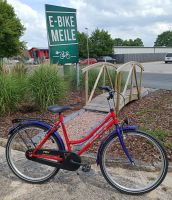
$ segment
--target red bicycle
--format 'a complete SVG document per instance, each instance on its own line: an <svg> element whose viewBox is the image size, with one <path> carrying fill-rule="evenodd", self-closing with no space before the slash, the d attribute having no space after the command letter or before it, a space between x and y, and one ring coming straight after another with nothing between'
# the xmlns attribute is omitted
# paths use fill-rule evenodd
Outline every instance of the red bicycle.
<svg viewBox="0 0 172 200"><path fill-rule="evenodd" d="M54 105L48 107L49 112L58 113L59 119L55 124L51 126L44 122L33 119L24 120L18 119L12 120L15 122L15 126L9 131L9 137L6 148L6 156L8 164L14 174L23 180L33 183L41 183L48 180L57 174L60 169L73 171L78 170L81 165L84 171L89 171L90 167L85 163L82 162L81 154L87 150L91 145L107 131L113 128L102 142L97 153L97 165L100 165L101 172L109 184L121 192L129 194L142 194L150 191L156 188L165 178L168 168L168 160L164 149L158 140L148 134L137 130L137 126L129 126L127 117L124 121L122 125L118 125L118 120L114 111L109 101L114 98L114 90L107 86L104 86L100 89L107 91L109 94L107 98L110 107L110 111L103 121L84 138L77 140L69 140L64 123L62 113L62 112L71 108L68 106L58 106ZM65 145L57 130L61 127L63 131L65 141ZM74 152L72 147L82 143L82 147L76 152Z"/></svg>

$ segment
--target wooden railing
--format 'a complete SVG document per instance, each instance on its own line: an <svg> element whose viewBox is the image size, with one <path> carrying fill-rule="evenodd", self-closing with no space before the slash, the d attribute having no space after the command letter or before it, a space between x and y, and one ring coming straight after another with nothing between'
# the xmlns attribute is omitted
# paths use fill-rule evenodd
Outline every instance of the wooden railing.
<svg viewBox="0 0 172 200"><path fill-rule="evenodd" d="M116 110L116 112L118 112L120 108L121 99L121 95L119 94L122 94L125 99L125 104L135 99L134 97L133 99L133 88L135 88L134 95L136 95L139 100L141 96L142 81L142 77L144 69L144 68L140 63L133 61L130 62L126 63L118 67L116 71L117 72L115 82L115 91L117 91L115 104ZM121 90L122 81L124 81L124 79L122 79L122 75L126 74L128 71L128 76L127 76L125 84L122 91L122 88ZM129 70L125 70L128 66ZM139 74L140 77L138 79L138 74ZM137 68L139 73L138 73L137 75ZM128 100L127 98L128 96Z"/></svg>
<svg viewBox="0 0 172 200"><path fill-rule="evenodd" d="M133 88L137 88L134 91L136 94L138 99L139 99L141 95L142 79L142 74L144 69L142 65L140 63L133 61L126 63L118 67L115 65L110 63L104 62L97 63L92 65L90 65L82 69L83 74L84 72L85 80L85 100L87 105L92 99L94 95L96 88L101 77L103 76L103 85L105 85L106 81L106 77L109 79L110 85L117 92L115 98L115 108L117 112L118 112L120 108L121 98L121 93L125 98L129 97L126 103L133 100L133 93ZM90 93L89 95L89 85L88 87L89 79L89 71L92 69L96 69L94 68L99 69L98 75L96 79L93 87ZM116 72L115 80L112 80L109 71L109 69L114 70L114 74ZM128 73L126 80L124 80L123 76L127 74ZM138 79L137 69L139 69L139 73L140 77ZM126 70L128 66L129 70ZM121 86L125 85L124 86L124 87Z"/></svg>
<svg viewBox="0 0 172 200"><path fill-rule="evenodd" d="M117 69L115 65L110 63L104 62L100 62L92 65L90 65L82 69L83 74L84 72L85 78L85 96L86 104L90 102L92 99L101 76L103 76L103 85L105 85L106 79L106 74L108 78L110 83L111 87L114 88L114 85L109 72L109 67L110 67L116 71L116 69ZM93 87L91 91L90 96L89 95L89 88L88 84L89 80L89 71L92 69L96 69L94 68L99 68L99 72Z"/></svg>

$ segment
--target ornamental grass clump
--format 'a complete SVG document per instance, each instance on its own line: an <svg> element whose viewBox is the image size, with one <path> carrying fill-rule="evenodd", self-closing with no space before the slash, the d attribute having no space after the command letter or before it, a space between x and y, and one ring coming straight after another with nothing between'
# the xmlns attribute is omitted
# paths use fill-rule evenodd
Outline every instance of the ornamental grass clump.
<svg viewBox="0 0 172 200"><path fill-rule="evenodd" d="M62 76L60 76L58 71L57 67L47 64L46 64L39 66L29 77L29 89L34 101L41 110L46 110L49 105L56 104L60 101L58 100L62 100L67 92L67 85Z"/></svg>
<svg viewBox="0 0 172 200"><path fill-rule="evenodd" d="M3 114L12 112L16 110L19 104L22 100L25 92L26 90L26 79L24 76L20 77L17 74L11 73L8 74L0 73L0 115L4 115Z"/></svg>

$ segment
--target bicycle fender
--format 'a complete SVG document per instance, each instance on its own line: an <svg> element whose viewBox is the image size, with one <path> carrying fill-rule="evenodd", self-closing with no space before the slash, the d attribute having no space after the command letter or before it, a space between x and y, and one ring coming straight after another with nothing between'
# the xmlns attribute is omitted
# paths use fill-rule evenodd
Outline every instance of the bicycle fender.
<svg viewBox="0 0 172 200"><path fill-rule="evenodd" d="M96 162L98 166L100 162L100 157L102 153L102 150L107 140L111 137L115 137L117 134L116 130L113 131L104 139L100 145L98 150ZM122 127L124 128L120 127L122 130L122 131L126 132L124 131L136 130L137 128L137 126L129 126L125 127Z"/></svg>
<svg viewBox="0 0 172 200"><path fill-rule="evenodd" d="M16 130L22 126L23 125L29 125L33 124L38 125L44 127L48 129L51 129L52 127L52 126L42 121L28 120L30 121L23 121L13 126L9 131L8 135L11 135L15 133L15 129ZM54 131L53 133L55 137L56 137L59 142L61 150L65 150L65 146L63 141L61 137L58 132Z"/></svg>
<svg viewBox="0 0 172 200"><path fill-rule="evenodd" d="M100 145L98 150L96 162L98 166L100 162L100 157L102 153L102 150L106 142L110 137L113 137L118 134L117 133L115 130L113 131L104 139L103 140Z"/></svg>

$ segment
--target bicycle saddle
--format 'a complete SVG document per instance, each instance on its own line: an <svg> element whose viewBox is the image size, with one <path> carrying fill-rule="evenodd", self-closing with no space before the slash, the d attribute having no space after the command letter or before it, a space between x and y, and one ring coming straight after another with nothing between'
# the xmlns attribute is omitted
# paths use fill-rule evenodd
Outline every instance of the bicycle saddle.
<svg viewBox="0 0 172 200"><path fill-rule="evenodd" d="M71 108L71 107L67 105L63 106L53 105L49 106L48 107L48 111L55 113L60 113L66 110L72 109Z"/></svg>

